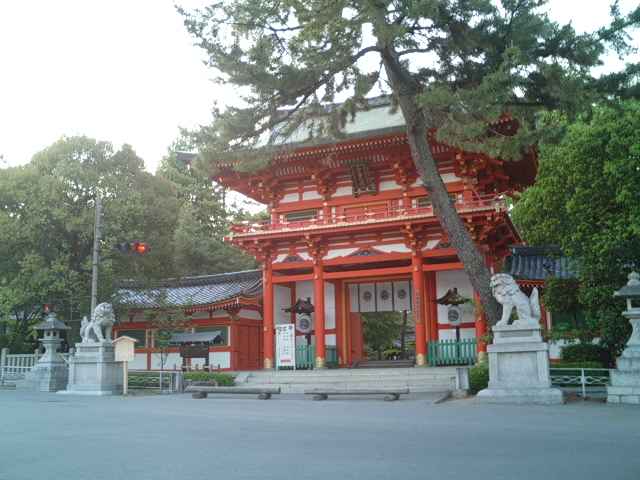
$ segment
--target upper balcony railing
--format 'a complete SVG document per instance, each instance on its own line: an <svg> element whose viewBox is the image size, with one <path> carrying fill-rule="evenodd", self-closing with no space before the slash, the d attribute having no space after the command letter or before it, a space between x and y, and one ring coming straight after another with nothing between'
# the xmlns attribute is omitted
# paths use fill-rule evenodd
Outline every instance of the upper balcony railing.
<svg viewBox="0 0 640 480"><path fill-rule="evenodd" d="M320 217L298 221L284 221L273 223L269 221L259 222L243 222L231 226L231 237L236 237L285 232L334 228L381 223L403 220L421 219L435 216L432 205L424 207L411 208L395 207L373 207L362 213L343 215L335 215L326 218ZM507 211L506 201L502 198L492 195L474 198L473 200L457 200L455 204L457 211L462 214L466 214L478 212L497 211Z"/></svg>

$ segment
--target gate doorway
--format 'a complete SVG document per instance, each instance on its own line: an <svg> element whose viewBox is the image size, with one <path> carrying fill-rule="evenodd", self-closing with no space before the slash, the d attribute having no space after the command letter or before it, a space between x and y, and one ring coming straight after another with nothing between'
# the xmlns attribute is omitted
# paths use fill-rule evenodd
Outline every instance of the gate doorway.
<svg viewBox="0 0 640 480"><path fill-rule="evenodd" d="M363 347L363 360L407 361L415 359L415 324L413 319L412 312L404 310L400 312L370 312L361 314L361 331Z"/></svg>

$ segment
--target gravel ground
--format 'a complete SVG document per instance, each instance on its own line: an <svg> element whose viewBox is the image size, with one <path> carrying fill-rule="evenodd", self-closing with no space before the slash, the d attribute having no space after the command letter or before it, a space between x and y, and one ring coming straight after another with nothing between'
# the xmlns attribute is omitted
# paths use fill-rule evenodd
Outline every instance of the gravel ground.
<svg viewBox="0 0 640 480"><path fill-rule="evenodd" d="M435 395L415 396L395 402L385 402L380 399L332 399L319 403L297 396L279 396L267 402L245 397L225 397L194 400L188 395L146 395L126 397L84 397L0 390L0 480L202 479L429 479L520 480L589 479L640 480L640 406L614 406L593 402L574 402L561 406L509 406L481 405L467 399L434 404Z"/></svg>

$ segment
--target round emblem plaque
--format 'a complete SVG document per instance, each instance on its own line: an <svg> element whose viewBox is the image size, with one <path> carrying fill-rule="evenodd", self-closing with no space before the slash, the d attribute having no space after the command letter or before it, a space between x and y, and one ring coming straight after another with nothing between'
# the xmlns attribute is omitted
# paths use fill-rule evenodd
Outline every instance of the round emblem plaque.
<svg viewBox="0 0 640 480"><path fill-rule="evenodd" d="M310 315L305 313L301 313L296 315L296 329L300 332L304 334L308 334L312 332L313 328L313 323Z"/></svg>
<svg viewBox="0 0 640 480"><path fill-rule="evenodd" d="M459 306L451 305L448 309L447 315L449 323L454 326L459 326L462 322L462 312Z"/></svg>

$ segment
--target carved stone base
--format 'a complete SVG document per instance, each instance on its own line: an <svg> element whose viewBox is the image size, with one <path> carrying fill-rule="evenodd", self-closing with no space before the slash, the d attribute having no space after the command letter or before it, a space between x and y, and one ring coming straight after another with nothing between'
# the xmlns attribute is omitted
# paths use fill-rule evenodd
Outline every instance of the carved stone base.
<svg viewBox="0 0 640 480"><path fill-rule="evenodd" d="M477 400L486 403L509 403L556 404L563 403L562 392L558 389L552 388L549 373L548 345L542 341L539 327L530 325L493 326L494 342L487 347L489 362L490 379L488 387L477 394Z"/></svg>
<svg viewBox="0 0 640 480"><path fill-rule="evenodd" d="M417 354L416 357L416 366L420 367L428 365L427 364L427 359L425 354Z"/></svg>
<svg viewBox="0 0 640 480"><path fill-rule="evenodd" d="M103 396L108 395L117 395L122 393L123 376L122 363L114 360L114 348L111 341L99 342L77 343L75 355L69 359L69 378L66 390L57 393L64 394L91 395Z"/></svg>
<svg viewBox="0 0 640 480"><path fill-rule="evenodd" d="M315 360L315 369L322 369L326 368L326 365L325 358L321 357L316 357Z"/></svg>
<svg viewBox="0 0 640 480"><path fill-rule="evenodd" d="M611 385L607 387L607 403L640 404L640 346L634 342L626 347L622 354L617 360L617 369L612 371L610 381ZM637 325L632 321L635 330L640 331L640 318L634 319Z"/></svg>
<svg viewBox="0 0 640 480"><path fill-rule="evenodd" d="M46 392L57 392L66 388L68 380L68 367L65 362L61 360L60 362L49 362L45 364L39 363L26 374L25 379L17 384L17 388Z"/></svg>

